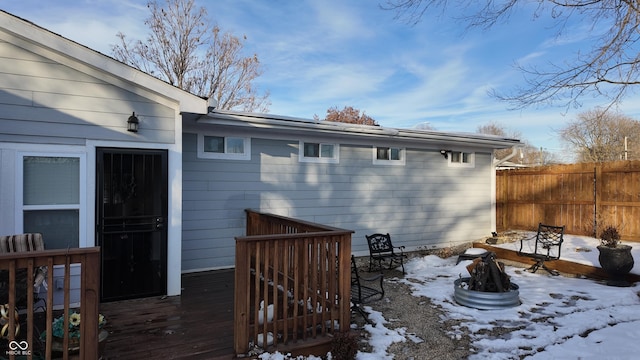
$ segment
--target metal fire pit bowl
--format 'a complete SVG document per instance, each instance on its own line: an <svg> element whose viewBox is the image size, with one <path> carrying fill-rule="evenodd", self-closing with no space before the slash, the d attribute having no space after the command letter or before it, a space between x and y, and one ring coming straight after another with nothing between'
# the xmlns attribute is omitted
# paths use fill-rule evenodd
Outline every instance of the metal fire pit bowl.
<svg viewBox="0 0 640 360"><path fill-rule="evenodd" d="M454 286L454 297L457 303L465 306L483 310L492 310L513 307L520 305L519 292L519 286L514 283L510 283L510 290L506 292L485 292L470 290L460 287L463 283L468 284L470 277L455 279Z"/></svg>

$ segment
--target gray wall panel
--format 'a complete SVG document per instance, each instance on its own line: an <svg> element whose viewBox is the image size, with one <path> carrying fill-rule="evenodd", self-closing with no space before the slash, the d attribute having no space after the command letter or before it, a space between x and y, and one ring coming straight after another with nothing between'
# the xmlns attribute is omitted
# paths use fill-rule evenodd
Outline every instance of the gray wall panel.
<svg viewBox="0 0 640 360"><path fill-rule="evenodd" d="M162 105L134 93L50 60L5 42L0 42L0 106L2 107L0 137L6 141L47 143L51 144L78 143L87 139L165 143L173 143L175 139L175 125L176 109ZM134 110L140 121L140 132L134 135L126 130L126 121Z"/></svg>
<svg viewBox="0 0 640 360"><path fill-rule="evenodd" d="M197 158L197 135L188 133L183 136L184 178L183 271L200 269L233 266L234 247L230 240L244 234L244 208L250 208L293 217L356 231L353 237L353 251L364 255L367 251L364 235L376 232L389 232L397 245L405 245L410 250L450 246L476 240L490 232L491 154L476 153L475 168L461 168L449 167L446 160L436 151L408 149L406 165L402 166L388 166L372 165L372 146L340 144L340 161L337 165L298 162L298 141L251 138L251 160L218 160Z"/></svg>

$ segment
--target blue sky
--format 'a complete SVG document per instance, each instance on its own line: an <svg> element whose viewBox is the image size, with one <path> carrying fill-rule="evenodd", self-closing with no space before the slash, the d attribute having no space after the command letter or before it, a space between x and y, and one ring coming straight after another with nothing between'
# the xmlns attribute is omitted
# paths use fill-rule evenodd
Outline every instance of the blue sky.
<svg viewBox="0 0 640 360"><path fill-rule="evenodd" d="M564 36L559 38L550 28L550 22L543 18L533 22L531 9L523 8L506 22L486 31L477 29L466 31L464 25L439 12L427 15L418 25L411 26L394 19L395 13L380 9L376 0L320 0L314 1L286 0L195 0L199 6L206 6L211 20L237 36L246 35L245 51L249 54L256 53L263 65L264 73L256 82L260 89L270 91L270 113L311 119L315 113L323 118L328 108L350 106L363 110L383 126L407 128L426 121L440 131L475 132L478 127L493 121L522 134L522 138L533 145L560 154L563 145L555 133L579 113L605 103L593 98L584 99L582 108L568 110L563 107L528 108L524 110L509 110L509 105L488 95L488 89L506 93L524 84L522 76L514 67L515 63L544 65L549 60L570 59L572 52L584 44L584 28L591 24L570 24ZM129 38L142 39L147 32L143 22L149 15L145 0L21 0L2 4L2 9L103 53L111 55L111 45L117 43L116 32L124 32ZM631 95L619 107L623 113L637 119L640 115L638 96Z"/></svg>

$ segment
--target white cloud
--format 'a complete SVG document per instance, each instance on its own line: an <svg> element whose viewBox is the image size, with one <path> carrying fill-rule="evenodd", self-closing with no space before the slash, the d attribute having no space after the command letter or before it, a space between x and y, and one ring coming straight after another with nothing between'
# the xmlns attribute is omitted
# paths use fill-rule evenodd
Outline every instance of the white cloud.
<svg viewBox="0 0 640 360"><path fill-rule="evenodd" d="M539 59L544 56L545 56L546 52L542 51L536 51L529 53L522 57L516 60L517 65L526 65L535 61Z"/></svg>
<svg viewBox="0 0 640 360"><path fill-rule="evenodd" d="M372 29L363 22L363 18L358 9L354 9L348 6L343 2L320 1L318 2L310 2L309 5L313 11L315 18L315 24L322 34L326 34L330 38L342 42L353 39L365 37L371 37L373 34Z"/></svg>
<svg viewBox="0 0 640 360"><path fill-rule="evenodd" d="M116 33L120 32L136 37L140 37L147 32L143 21L148 15L148 9L140 2L126 1L122 0L98 1L44 3L33 0L22 0L3 7L6 11L26 19L53 32L93 49L108 55L111 53L110 45L117 43Z"/></svg>
<svg viewBox="0 0 640 360"><path fill-rule="evenodd" d="M569 27L564 35L556 39L554 29L545 28L545 23L516 22L499 26L500 31L469 32L461 39L461 23L430 18L413 27L394 21L392 12L380 10L376 2L310 1L285 1L223 0L211 1L197 0L197 6L206 6L210 17L225 30L237 35L247 34L246 49L248 54L256 53L264 67L264 73L256 82L260 89L271 91L271 113L309 118L316 114L323 116L329 107L353 106L364 111L385 126L408 127L427 121L440 130L473 132L478 126L493 121L498 121L520 132L534 145L552 149L561 148L554 132L579 112L604 103L602 99L585 99L582 109L575 109L553 108L534 108L517 111L506 111L508 105L488 95L486 90L508 91L516 85L522 85L522 75L511 66L515 58L522 65L543 64L548 58L561 59L570 47L583 42L588 24L578 24L578 28ZM120 31L132 39L143 39L147 31L143 21L149 16L145 0L96 0L43 2L39 0L21 0L2 4L5 10L103 53L110 54L110 45L117 43L116 33ZM637 95L631 94L619 108L629 116L640 116L640 102ZM530 18L528 13L512 19Z"/></svg>

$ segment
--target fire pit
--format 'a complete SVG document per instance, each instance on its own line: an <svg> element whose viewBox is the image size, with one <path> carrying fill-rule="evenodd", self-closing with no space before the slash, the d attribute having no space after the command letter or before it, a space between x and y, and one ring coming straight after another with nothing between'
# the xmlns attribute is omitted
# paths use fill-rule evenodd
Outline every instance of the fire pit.
<svg viewBox="0 0 640 360"><path fill-rule="evenodd" d="M517 306L520 304L519 295L519 288L517 284L511 283L509 277L504 270L504 264L496 261L495 257L495 253L489 252L486 255L473 261L467 268L471 276L457 279L454 283L454 298L456 302L462 305L474 308L486 310L499 309Z"/></svg>

